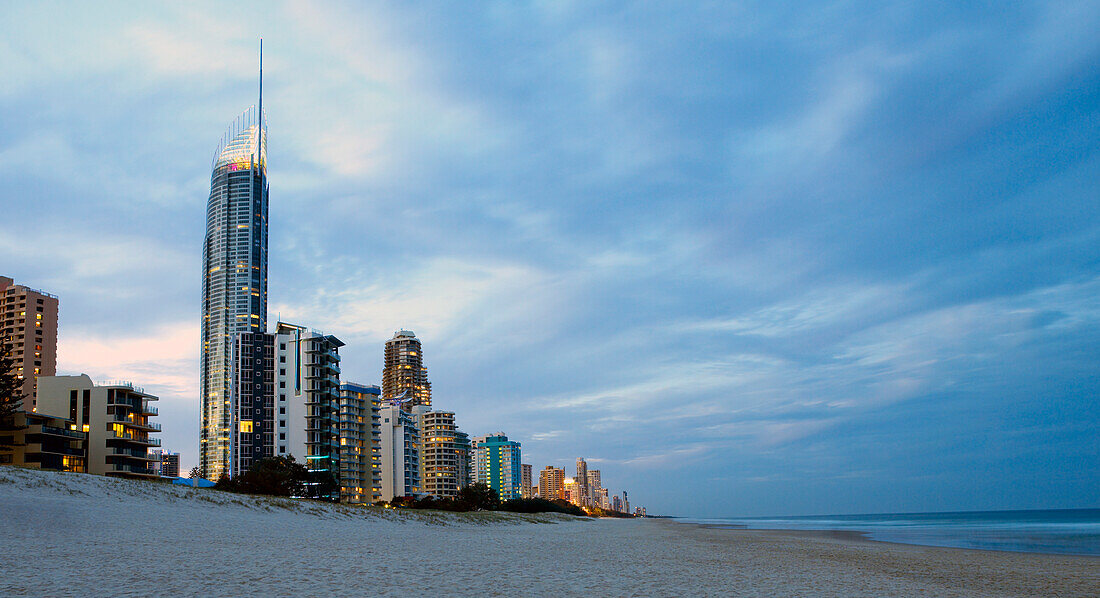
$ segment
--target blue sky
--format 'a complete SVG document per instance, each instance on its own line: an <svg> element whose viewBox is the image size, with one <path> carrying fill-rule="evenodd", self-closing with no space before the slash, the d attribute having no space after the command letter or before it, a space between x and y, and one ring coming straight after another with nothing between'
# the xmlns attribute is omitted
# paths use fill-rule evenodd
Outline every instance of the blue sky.
<svg viewBox="0 0 1100 598"><path fill-rule="evenodd" d="M265 105L270 127L271 222L270 317L305 324L342 337L345 379L379 382L383 341L401 327L422 337L436 406L456 411L461 428L474 435L502 430L522 443L526 463L569 467L583 455L610 486L655 512L707 516L1100 506L1100 414L1100 203L1100 6L1095 3L611 3L587 2L271 5L180 3L152 6L0 3L0 168L0 273L61 296L59 371L133 380L160 396L164 443L193 465L196 453L201 248L212 151L228 124L256 100L256 39L265 38Z"/></svg>

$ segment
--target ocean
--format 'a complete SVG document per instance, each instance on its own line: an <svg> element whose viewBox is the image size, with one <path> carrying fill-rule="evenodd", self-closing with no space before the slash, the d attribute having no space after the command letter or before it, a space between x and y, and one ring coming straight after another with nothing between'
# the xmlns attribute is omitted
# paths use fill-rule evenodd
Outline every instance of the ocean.
<svg viewBox="0 0 1100 598"><path fill-rule="evenodd" d="M679 518L678 521L734 529L838 530L859 532L873 540L919 545L1007 551L1100 556L1100 509L1075 509L1071 510L1045 510L848 515L703 519Z"/></svg>

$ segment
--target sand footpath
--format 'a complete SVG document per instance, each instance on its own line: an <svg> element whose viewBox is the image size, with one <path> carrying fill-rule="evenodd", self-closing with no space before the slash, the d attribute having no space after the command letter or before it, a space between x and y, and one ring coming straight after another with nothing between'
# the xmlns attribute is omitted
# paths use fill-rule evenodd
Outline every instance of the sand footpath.
<svg viewBox="0 0 1100 598"><path fill-rule="evenodd" d="M929 548L852 540L827 534L720 530L662 520L588 520L556 515L470 514L400 512L245 496L212 491L75 474L59 474L0 467L0 595L56 596L247 595L286 596L372 595L522 596L557 595L623 596L1100 596L1100 559Z"/></svg>

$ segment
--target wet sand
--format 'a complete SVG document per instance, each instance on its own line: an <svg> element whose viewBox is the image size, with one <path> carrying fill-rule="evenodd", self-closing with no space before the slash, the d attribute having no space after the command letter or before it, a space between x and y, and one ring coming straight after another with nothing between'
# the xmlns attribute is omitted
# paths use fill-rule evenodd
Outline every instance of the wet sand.
<svg viewBox="0 0 1100 598"><path fill-rule="evenodd" d="M709 546L739 569L770 572L763 584L773 584L775 591L783 595L878 596L1100 596L1100 558L929 547L871 541L858 532L842 531L744 530L713 528L666 521L666 525L690 528L685 533L699 543Z"/></svg>

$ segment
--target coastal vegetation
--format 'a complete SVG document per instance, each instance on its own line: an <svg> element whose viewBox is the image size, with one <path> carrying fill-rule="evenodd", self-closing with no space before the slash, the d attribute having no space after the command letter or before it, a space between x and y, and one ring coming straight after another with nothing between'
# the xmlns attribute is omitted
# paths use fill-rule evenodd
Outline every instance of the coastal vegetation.
<svg viewBox="0 0 1100 598"><path fill-rule="evenodd" d="M578 516L613 517L629 518L633 515L593 507L587 510L562 499L551 500L540 498L521 498L501 501L496 491L481 482L459 489L458 495L454 498L423 497L419 498L408 496L397 498L384 505L395 508L427 509L457 512L484 511L501 511L519 513L559 513Z"/></svg>

